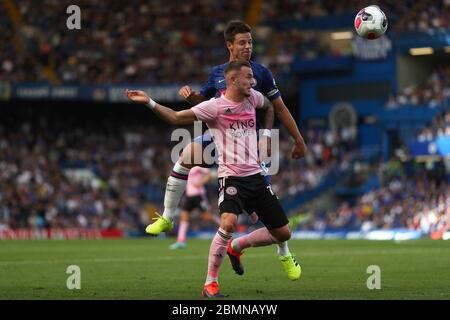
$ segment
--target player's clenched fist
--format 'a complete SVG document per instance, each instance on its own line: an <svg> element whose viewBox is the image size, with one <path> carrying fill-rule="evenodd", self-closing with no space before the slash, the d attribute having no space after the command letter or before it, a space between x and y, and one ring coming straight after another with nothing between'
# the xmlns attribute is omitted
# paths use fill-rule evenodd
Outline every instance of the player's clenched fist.
<svg viewBox="0 0 450 320"><path fill-rule="evenodd" d="M190 86L183 86L179 91L179 95L185 99L188 99L193 93L193 92Z"/></svg>
<svg viewBox="0 0 450 320"><path fill-rule="evenodd" d="M148 104L150 100L149 96L143 91L139 90L130 90L126 89L125 92L126 96L132 101L136 103L144 104Z"/></svg>
<svg viewBox="0 0 450 320"><path fill-rule="evenodd" d="M303 142L299 143L296 143L293 147L291 151L291 155L293 159L298 159L305 156L307 152L307 147L305 143Z"/></svg>

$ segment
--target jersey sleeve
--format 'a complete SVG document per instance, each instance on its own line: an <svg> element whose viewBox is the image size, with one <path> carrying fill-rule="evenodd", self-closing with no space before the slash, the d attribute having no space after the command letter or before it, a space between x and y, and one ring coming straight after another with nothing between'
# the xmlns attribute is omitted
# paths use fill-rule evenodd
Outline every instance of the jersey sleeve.
<svg viewBox="0 0 450 320"><path fill-rule="evenodd" d="M266 68L264 68L263 73L261 89L262 89L262 93L270 100L272 101L279 97L281 97L281 94L276 84L276 82L270 70Z"/></svg>
<svg viewBox="0 0 450 320"><path fill-rule="evenodd" d="M264 96L258 91L252 89L251 92L252 92L252 96L254 104L254 107L257 109L262 108L264 105Z"/></svg>
<svg viewBox="0 0 450 320"><path fill-rule="evenodd" d="M218 109L214 98L203 102L191 108L191 109L194 113L196 115L197 119L206 123L211 122L216 120L218 114L217 109Z"/></svg>
<svg viewBox="0 0 450 320"><path fill-rule="evenodd" d="M210 73L208 78L207 83L203 84L200 90L200 95L208 99L215 97L217 90L215 86L214 77L215 68L213 68Z"/></svg>

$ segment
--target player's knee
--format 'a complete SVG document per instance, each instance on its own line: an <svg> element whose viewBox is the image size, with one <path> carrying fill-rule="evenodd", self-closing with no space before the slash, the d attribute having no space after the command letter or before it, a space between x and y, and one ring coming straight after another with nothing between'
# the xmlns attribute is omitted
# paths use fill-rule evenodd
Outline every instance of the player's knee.
<svg viewBox="0 0 450 320"><path fill-rule="evenodd" d="M291 237L291 232L289 228L285 228L287 229L284 229L275 236L275 238L278 240L276 241L283 242L288 241Z"/></svg>
<svg viewBox="0 0 450 320"><path fill-rule="evenodd" d="M180 215L180 221L185 221L185 222L189 221L189 215L187 211L182 211Z"/></svg>
<svg viewBox="0 0 450 320"><path fill-rule="evenodd" d="M221 228L227 232L230 233L234 233L236 228L236 227L235 223L230 222L226 221L221 223Z"/></svg>
<svg viewBox="0 0 450 320"><path fill-rule="evenodd" d="M220 227L224 230L229 233L231 233L235 232L236 228L236 220L237 220L234 214L228 214L224 213L223 215L222 213Z"/></svg>

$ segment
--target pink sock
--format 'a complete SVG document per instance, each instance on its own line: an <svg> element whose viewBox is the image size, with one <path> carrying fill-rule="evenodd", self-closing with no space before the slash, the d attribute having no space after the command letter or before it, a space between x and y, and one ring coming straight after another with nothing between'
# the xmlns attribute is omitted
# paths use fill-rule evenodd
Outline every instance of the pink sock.
<svg viewBox="0 0 450 320"><path fill-rule="evenodd" d="M211 243L208 260L208 271L206 280L205 284L208 284L212 282L218 282L218 276L219 270L227 251L227 245L233 234L227 232L223 229L219 228Z"/></svg>
<svg viewBox="0 0 450 320"><path fill-rule="evenodd" d="M263 227L252 232L246 235L240 237L233 240L232 245L233 250L240 252L245 248L254 247L267 246L272 244L279 243L270 233L266 227Z"/></svg>
<svg viewBox="0 0 450 320"><path fill-rule="evenodd" d="M189 226L189 222L185 221L181 221L179 227L178 233L177 242L182 243L184 243L186 240L186 234Z"/></svg>

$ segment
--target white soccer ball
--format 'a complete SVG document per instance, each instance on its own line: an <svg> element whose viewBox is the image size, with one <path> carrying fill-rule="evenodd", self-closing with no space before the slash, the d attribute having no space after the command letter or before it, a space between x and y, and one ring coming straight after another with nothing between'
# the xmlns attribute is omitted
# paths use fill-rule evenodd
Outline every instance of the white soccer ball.
<svg viewBox="0 0 450 320"><path fill-rule="evenodd" d="M371 5L360 10L356 16L354 23L355 29L358 35L364 38L371 40L376 39L383 35L386 31L388 26L388 22L386 16L382 10L376 5Z"/></svg>

